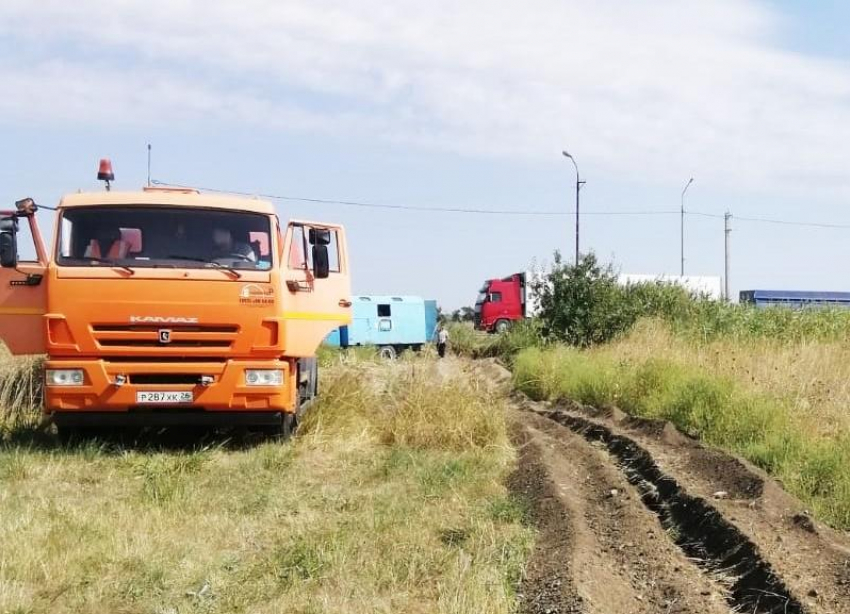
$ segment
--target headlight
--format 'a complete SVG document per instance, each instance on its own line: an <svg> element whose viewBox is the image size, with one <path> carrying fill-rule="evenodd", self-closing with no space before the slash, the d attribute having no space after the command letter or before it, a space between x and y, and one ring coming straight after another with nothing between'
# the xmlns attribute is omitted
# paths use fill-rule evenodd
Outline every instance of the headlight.
<svg viewBox="0 0 850 614"><path fill-rule="evenodd" d="M267 369L246 369L245 374L246 384L250 386L279 386L283 384L283 371L278 369L271 370Z"/></svg>
<svg viewBox="0 0 850 614"><path fill-rule="evenodd" d="M46 381L47 385L60 386L75 386L82 385L84 381L84 373L82 369L50 369L46 371Z"/></svg>

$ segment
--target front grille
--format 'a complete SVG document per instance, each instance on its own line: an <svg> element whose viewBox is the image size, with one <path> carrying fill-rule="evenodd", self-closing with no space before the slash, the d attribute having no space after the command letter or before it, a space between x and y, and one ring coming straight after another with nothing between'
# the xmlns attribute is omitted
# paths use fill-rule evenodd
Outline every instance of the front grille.
<svg viewBox="0 0 850 614"><path fill-rule="evenodd" d="M229 341L180 340L173 340L168 343L162 343L157 340L133 339L111 339L98 341L101 347L169 347L192 348L209 348L228 349L233 343Z"/></svg>
<svg viewBox="0 0 850 614"><path fill-rule="evenodd" d="M187 362L186 357L182 356L111 356L107 358L109 363L150 363L154 364L169 363L183 363ZM227 362L227 358L223 356L209 356L205 355L197 360L192 360L193 363L199 363L210 364L210 368L219 367L221 363Z"/></svg>
<svg viewBox="0 0 850 614"><path fill-rule="evenodd" d="M129 383L137 385L196 385L200 384L201 375L196 373L180 374L182 373L138 373L129 375Z"/></svg>
<svg viewBox="0 0 850 614"><path fill-rule="evenodd" d="M169 348L230 350L239 333L239 327L235 325L163 324L161 325L150 325L96 324L92 326L91 331L98 346L105 349ZM161 331L168 331L168 341L160 340Z"/></svg>
<svg viewBox="0 0 850 614"><path fill-rule="evenodd" d="M238 326L232 325L217 326L195 325L174 325L164 324L162 325L94 325L92 328L93 332L157 332L162 329L168 329L178 332L207 333L238 333Z"/></svg>

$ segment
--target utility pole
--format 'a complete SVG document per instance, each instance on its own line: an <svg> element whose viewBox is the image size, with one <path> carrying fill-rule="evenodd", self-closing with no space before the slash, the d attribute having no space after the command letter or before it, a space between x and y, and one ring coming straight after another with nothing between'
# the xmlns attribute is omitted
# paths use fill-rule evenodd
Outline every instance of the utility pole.
<svg viewBox="0 0 850 614"><path fill-rule="evenodd" d="M152 148L150 142L147 145L147 186L150 187L151 185L151 150Z"/></svg>
<svg viewBox="0 0 850 614"><path fill-rule="evenodd" d="M684 200L685 194L694 180L692 176L683 189L681 196L681 206L680 229L681 264L680 276L684 276L684 265L685 261L684 250L684 216L685 218Z"/></svg>
<svg viewBox="0 0 850 614"><path fill-rule="evenodd" d="M580 199L580 188L587 182L580 180L579 170L575 160L567 151L563 151L562 154L571 160L576 170L576 208L575 231L575 265L577 266L579 262L580 252L579 225Z"/></svg>
<svg viewBox="0 0 850 614"><path fill-rule="evenodd" d="M731 222L732 214L727 210L724 215L724 246L725 250L724 265L724 280L725 296L726 302L730 302L730 283L729 279L730 271L730 248Z"/></svg>

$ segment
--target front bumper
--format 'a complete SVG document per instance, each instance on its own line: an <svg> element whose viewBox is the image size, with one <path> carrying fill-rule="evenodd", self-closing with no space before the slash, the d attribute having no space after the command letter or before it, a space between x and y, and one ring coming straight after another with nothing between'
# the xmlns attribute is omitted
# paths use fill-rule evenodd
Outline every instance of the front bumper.
<svg viewBox="0 0 850 614"><path fill-rule="evenodd" d="M145 414L236 412L294 412L296 408L297 382L293 381L293 366L289 361L266 360L241 360L182 362L117 362L97 359L93 360L48 360L44 369L81 369L85 372L83 384L78 386L45 386L45 412L55 417L61 414L83 412L125 412ZM192 402L169 405L137 403L137 392L167 392L192 392ZM284 374L283 386L248 386L245 382L245 369L281 369ZM200 383L202 376L212 379L206 386ZM116 378L125 380L123 385L116 385Z"/></svg>
<svg viewBox="0 0 850 614"><path fill-rule="evenodd" d="M284 412L224 411L207 412L203 411L178 411L124 412L109 411L59 412L53 413L53 422L59 427L94 427L105 428L195 426L204 427L280 426Z"/></svg>

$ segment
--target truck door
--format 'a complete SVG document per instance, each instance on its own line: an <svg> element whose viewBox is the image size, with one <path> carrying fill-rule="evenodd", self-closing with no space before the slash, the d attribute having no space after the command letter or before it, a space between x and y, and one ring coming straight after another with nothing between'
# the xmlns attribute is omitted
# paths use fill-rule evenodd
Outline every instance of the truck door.
<svg viewBox="0 0 850 614"><path fill-rule="evenodd" d="M0 232L13 234L17 249L17 262L7 263L0 270L0 340L14 354L43 354L46 347L44 317L46 311L47 263L46 253L34 213L23 217L15 217L15 211L0 211ZM11 240L7 234L6 241Z"/></svg>
<svg viewBox="0 0 850 614"><path fill-rule="evenodd" d="M322 341L334 328L351 323L351 294L346 242L343 227L332 224L294 221L289 224L284 240L283 250L284 260L282 269L284 282L283 313L286 355L300 357L312 356ZM321 268L326 268L327 277L320 277ZM328 256L323 264L324 252Z"/></svg>

